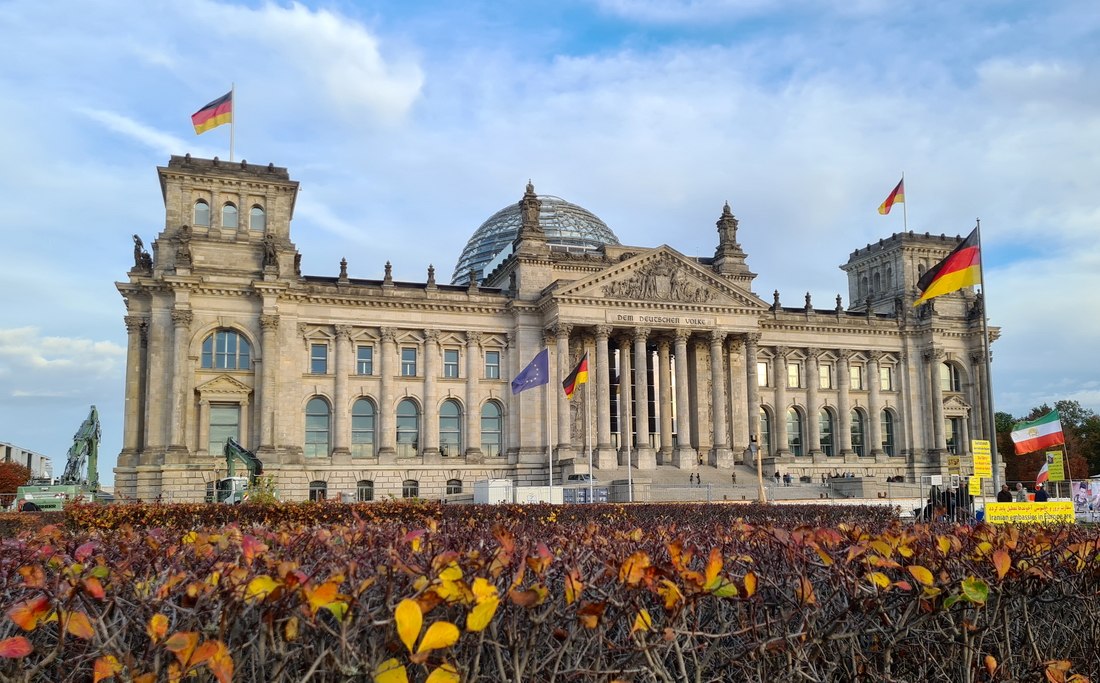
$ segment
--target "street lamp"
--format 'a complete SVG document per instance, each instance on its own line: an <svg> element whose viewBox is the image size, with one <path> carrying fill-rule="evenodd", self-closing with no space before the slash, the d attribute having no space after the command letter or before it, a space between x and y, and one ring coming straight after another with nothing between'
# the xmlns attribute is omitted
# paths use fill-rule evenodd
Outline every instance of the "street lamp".
<svg viewBox="0 0 1100 683"><path fill-rule="evenodd" d="M762 459L756 436L752 434L750 437L749 450L756 464L758 483L758 497L760 503L767 503L767 499L763 480Z"/></svg>

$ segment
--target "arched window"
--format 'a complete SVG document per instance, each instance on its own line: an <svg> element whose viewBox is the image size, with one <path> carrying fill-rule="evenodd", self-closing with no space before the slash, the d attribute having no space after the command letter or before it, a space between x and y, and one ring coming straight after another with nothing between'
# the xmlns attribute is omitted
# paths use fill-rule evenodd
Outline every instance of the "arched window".
<svg viewBox="0 0 1100 683"><path fill-rule="evenodd" d="M370 480L359 480L357 483L357 502L368 502L374 500L374 483Z"/></svg>
<svg viewBox="0 0 1100 683"><path fill-rule="evenodd" d="M439 425L440 453L444 456L456 456L462 454L462 409L456 400L448 399L442 405L439 412Z"/></svg>
<svg viewBox="0 0 1100 683"><path fill-rule="evenodd" d="M951 363L945 362L940 364L940 376L941 390L947 392L961 392L961 382L960 373L958 367Z"/></svg>
<svg viewBox="0 0 1100 683"><path fill-rule="evenodd" d="M893 275L891 267L887 267L886 272L885 283L886 289L893 289Z"/></svg>
<svg viewBox="0 0 1100 683"><path fill-rule="evenodd" d="M772 455L771 436L771 423L770 416L766 408L761 407L760 412L760 440L758 445L761 453L766 456Z"/></svg>
<svg viewBox="0 0 1100 683"><path fill-rule="evenodd" d="M463 486L461 479L449 479L446 484L446 494L449 495L462 494Z"/></svg>
<svg viewBox="0 0 1100 683"><path fill-rule="evenodd" d="M857 409L851 410L851 436L852 448L856 455L862 456L867 454L865 446L865 421L863 413Z"/></svg>
<svg viewBox="0 0 1100 683"><path fill-rule="evenodd" d="M232 228L234 229L238 227L238 211L235 205L227 202L222 209L222 213L221 228Z"/></svg>
<svg viewBox="0 0 1100 683"><path fill-rule="evenodd" d="M249 220L249 227L251 231L263 232L266 228L266 217L264 209L258 205L251 208Z"/></svg>
<svg viewBox="0 0 1100 683"><path fill-rule="evenodd" d="M362 398L354 403L352 411L352 430L351 451L353 457L373 457L375 453L375 437L376 413L374 404L370 399Z"/></svg>
<svg viewBox="0 0 1100 683"><path fill-rule="evenodd" d="M415 498L419 497L419 485L417 480L411 479L403 480L402 489L402 498Z"/></svg>
<svg viewBox="0 0 1100 683"><path fill-rule="evenodd" d="M308 457L328 457L330 453L330 410L329 405L325 399L318 397L314 397L308 401L306 408L306 427L304 455Z"/></svg>
<svg viewBox="0 0 1100 683"><path fill-rule="evenodd" d="M485 457L498 457L502 455L503 449L503 426L502 411L500 405L494 401L489 401L482 406L481 425L481 447Z"/></svg>
<svg viewBox="0 0 1100 683"><path fill-rule="evenodd" d="M882 291L882 283L881 276L880 272L876 271L873 276L873 292L878 293Z"/></svg>
<svg viewBox="0 0 1100 683"><path fill-rule="evenodd" d="M894 415L889 409L884 409L881 414L882 449L886 455L895 455Z"/></svg>
<svg viewBox="0 0 1100 683"><path fill-rule="evenodd" d="M792 455L799 456L803 455L802 424L802 419L800 414L796 408L793 407L787 410L786 421L786 433L788 449L791 451Z"/></svg>
<svg viewBox="0 0 1100 683"><path fill-rule="evenodd" d="M419 454L419 409L416 403L410 399L403 399L397 407L396 421L397 457L412 457Z"/></svg>
<svg viewBox="0 0 1100 683"><path fill-rule="evenodd" d="M819 430L821 449L823 454L827 456L831 456L835 454L834 432L834 422L832 412L824 408L819 412Z"/></svg>
<svg viewBox="0 0 1100 683"><path fill-rule="evenodd" d="M194 225L199 226L209 227L210 223L210 208L208 203L204 200L200 200L195 201L193 220Z"/></svg>
<svg viewBox="0 0 1100 683"><path fill-rule="evenodd" d="M327 482L320 480L315 480L310 482L309 487L309 501L324 501L327 497Z"/></svg>
<svg viewBox="0 0 1100 683"><path fill-rule="evenodd" d="M238 370L251 370L250 345L248 341L236 331L228 329L221 329L212 333L203 340L201 354L201 366L205 369Z"/></svg>

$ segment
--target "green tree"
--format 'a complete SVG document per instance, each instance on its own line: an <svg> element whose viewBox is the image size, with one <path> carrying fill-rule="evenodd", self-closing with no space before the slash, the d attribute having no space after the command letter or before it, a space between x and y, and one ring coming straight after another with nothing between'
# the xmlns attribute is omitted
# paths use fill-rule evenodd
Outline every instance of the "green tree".
<svg viewBox="0 0 1100 683"><path fill-rule="evenodd" d="M1100 418L1092 410L1082 407L1077 400L1059 400L1054 403L1054 408L1045 403L1032 408L1025 416L1017 420L1005 413L997 413L995 417L999 452L1004 454L1007 481L1033 482L1045 460L1044 451L1017 455L1010 435L1014 424L1023 421L1032 421L1054 410L1058 411L1066 444L1064 452L1068 453L1067 476L1073 479L1085 479L1093 472L1100 472Z"/></svg>
<svg viewBox="0 0 1100 683"><path fill-rule="evenodd" d="M30 480L32 473L26 466L15 462L5 461L0 463L0 505L6 506L11 504L19 487L27 484Z"/></svg>

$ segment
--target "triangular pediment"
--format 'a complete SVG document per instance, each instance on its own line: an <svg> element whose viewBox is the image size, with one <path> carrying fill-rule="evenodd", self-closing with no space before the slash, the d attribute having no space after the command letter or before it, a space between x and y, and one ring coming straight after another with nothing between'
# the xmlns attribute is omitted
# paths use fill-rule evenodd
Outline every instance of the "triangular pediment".
<svg viewBox="0 0 1100 683"><path fill-rule="evenodd" d="M228 375L221 375L196 387L196 392L208 398L213 397L247 397L253 390L243 383Z"/></svg>
<svg viewBox="0 0 1100 683"><path fill-rule="evenodd" d="M743 309L766 310L767 304L751 293L740 289L732 283L664 244L659 247L628 256L615 265L577 281L554 293L555 298L569 298L611 301L615 300L683 305L699 305Z"/></svg>
<svg viewBox="0 0 1100 683"><path fill-rule="evenodd" d="M948 415L968 415L971 407L958 396L954 395L950 395L945 398L943 403L944 407L944 413Z"/></svg>

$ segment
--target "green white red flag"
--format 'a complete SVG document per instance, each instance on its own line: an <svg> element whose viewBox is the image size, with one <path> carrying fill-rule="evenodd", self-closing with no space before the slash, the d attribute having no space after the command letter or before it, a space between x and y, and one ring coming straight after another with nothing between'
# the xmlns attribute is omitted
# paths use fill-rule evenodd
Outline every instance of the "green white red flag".
<svg viewBox="0 0 1100 683"><path fill-rule="evenodd" d="M1015 425L1011 434L1017 454L1029 453L1065 443L1064 435L1061 425L1058 411L1053 411L1031 422L1022 422Z"/></svg>

